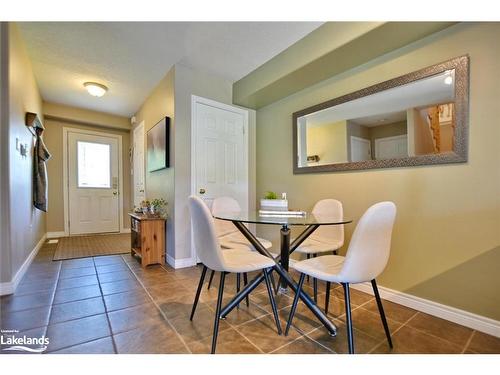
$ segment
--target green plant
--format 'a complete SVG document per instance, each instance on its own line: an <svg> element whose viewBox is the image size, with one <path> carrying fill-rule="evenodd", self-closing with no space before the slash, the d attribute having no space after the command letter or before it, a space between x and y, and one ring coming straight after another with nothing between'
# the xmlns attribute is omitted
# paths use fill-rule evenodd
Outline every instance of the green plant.
<svg viewBox="0 0 500 375"><path fill-rule="evenodd" d="M167 201L165 199L161 198L154 198L156 199L152 199L150 205L156 209L158 209L162 207L167 205Z"/></svg>
<svg viewBox="0 0 500 375"><path fill-rule="evenodd" d="M278 197L276 193L272 191L267 191L264 196L264 199L272 199L270 200L278 199Z"/></svg>

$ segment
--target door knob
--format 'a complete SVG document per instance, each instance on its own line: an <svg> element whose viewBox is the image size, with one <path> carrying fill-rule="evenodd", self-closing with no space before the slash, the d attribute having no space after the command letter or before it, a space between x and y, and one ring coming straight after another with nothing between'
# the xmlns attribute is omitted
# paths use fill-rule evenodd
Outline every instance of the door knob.
<svg viewBox="0 0 500 375"><path fill-rule="evenodd" d="M140 190L138 191L142 193L145 191L142 189Z"/></svg>
<svg viewBox="0 0 500 375"><path fill-rule="evenodd" d="M117 196L118 194L117 190L116 192L115 190L113 193L114 196Z"/></svg>
<svg viewBox="0 0 500 375"><path fill-rule="evenodd" d="M200 194L205 194L206 191L204 190L206 189L200 188L199 191Z"/></svg>

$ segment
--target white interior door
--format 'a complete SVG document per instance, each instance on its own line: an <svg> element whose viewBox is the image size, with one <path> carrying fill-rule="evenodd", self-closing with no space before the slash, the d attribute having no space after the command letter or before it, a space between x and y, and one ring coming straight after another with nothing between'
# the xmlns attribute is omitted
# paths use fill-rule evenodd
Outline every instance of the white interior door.
<svg viewBox="0 0 500 375"><path fill-rule="evenodd" d="M362 138L351 136L350 142L351 146L351 162L363 161L372 159L371 154L371 144L369 140Z"/></svg>
<svg viewBox="0 0 500 375"><path fill-rule="evenodd" d="M133 130L133 175L134 197L134 206L140 206L141 201L145 200L145 168L144 145L144 122L142 122Z"/></svg>
<svg viewBox="0 0 500 375"><path fill-rule="evenodd" d="M397 158L408 157L408 140L407 135L400 135L402 136L397 136L382 138L375 139L375 159L382 159Z"/></svg>
<svg viewBox="0 0 500 375"><path fill-rule="evenodd" d="M230 196L237 200L243 210L248 210L248 111L240 108L193 96L193 145L192 154L193 166L193 192L206 201L209 206L215 197Z"/></svg>
<svg viewBox="0 0 500 375"><path fill-rule="evenodd" d="M68 189L69 235L112 232L119 232L120 221L119 216L119 173L118 138L75 132L68 132Z"/></svg>

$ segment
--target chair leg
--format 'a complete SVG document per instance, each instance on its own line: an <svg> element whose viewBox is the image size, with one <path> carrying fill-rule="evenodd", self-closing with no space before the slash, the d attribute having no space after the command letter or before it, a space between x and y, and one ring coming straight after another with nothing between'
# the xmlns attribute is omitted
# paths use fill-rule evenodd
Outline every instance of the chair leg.
<svg viewBox="0 0 500 375"><path fill-rule="evenodd" d="M285 336L287 336L296 310L302 288L304 283L305 277L306 275L303 273L301 273L299 280L297 289L296 293L291 309L289 319L288 319L285 331Z"/></svg>
<svg viewBox="0 0 500 375"><path fill-rule="evenodd" d="M208 285L207 290L209 290L211 286L213 278L215 274L215 271L212 270L210 276Z"/></svg>
<svg viewBox="0 0 500 375"><path fill-rule="evenodd" d="M306 259L310 259L310 254L306 254ZM308 274L307 277L307 281L309 284L310 279Z"/></svg>
<svg viewBox="0 0 500 375"><path fill-rule="evenodd" d="M390 348L392 349L393 347L392 341L391 337L390 332L381 300L378 289L375 279L374 278L371 282L380 315L388 342Z"/></svg>
<svg viewBox="0 0 500 375"><path fill-rule="evenodd" d="M317 305L318 289L318 282L316 278L313 278L313 282L314 296L314 301ZM313 257L316 258L316 254L314 254Z"/></svg>
<svg viewBox="0 0 500 375"><path fill-rule="evenodd" d="M221 274L219 286L217 303L215 317L212 342L211 354L215 354L216 347L218 334L219 323L220 317L220 313L222 305L224 285L225 280L226 272L221 272Z"/></svg>
<svg viewBox="0 0 500 375"><path fill-rule="evenodd" d="M201 274L195 297L194 303L193 304L192 311L190 316L190 320L192 321L194 316L199 298L203 285L207 269L208 268L204 265L203 267L202 274Z"/></svg>
<svg viewBox="0 0 500 375"><path fill-rule="evenodd" d="M266 285L271 305L274 317L276 323L277 329L278 334L281 335L282 331L279 316L277 309L276 303L273 292L271 284L268 270L264 270L264 273Z"/></svg>
<svg viewBox="0 0 500 375"><path fill-rule="evenodd" d="M354 354L354 344L353 331L351 311L350 300L350 296L349 283L342 283L342 285L344 289L345 307L346 313L346 321L348 338L349 354Z"/></svg>
<svg viewBox="0 0 500 375"><path fill-rule="evenodd" d="M279 294L278 293L278 289L276 284L275 281L272 271L269 274L271 282L275 295Z"/></svg>
<svg viewBox="0 0 500 375"><path fill-rule="evenodd" d="M246 286L248 283L248 277L247 273L243 273L244 286ZM249 307L249 298L247 294L246 299L246 306Z"/></svg>
<svg viewBox="0 0 500 375"><path fill-rule="evenodd" d="M239 293L241 288L241 275L239 272L237 275L236 288L236 292ZM237 309L239 309L239 303L237 306Z"/></svg>
<svg viewBox="0 0 500 375"><path fill-rule="evenodd" d="M325 305L325 314L328 314L329 302L330 296L331 282L327 282L326 284L326 288Z"/></svg>

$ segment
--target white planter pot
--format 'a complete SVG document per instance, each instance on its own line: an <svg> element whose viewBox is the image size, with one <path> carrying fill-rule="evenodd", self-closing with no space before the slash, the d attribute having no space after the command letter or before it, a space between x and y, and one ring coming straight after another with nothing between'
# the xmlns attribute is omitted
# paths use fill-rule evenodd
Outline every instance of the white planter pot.
<svg viewBox="0 0 500 375"><path fill-rule="evenodd" d="M260 209L263 210L268 210L287 211L288 209L288 201L285 199L261 199L260 204Z"/></svg>

